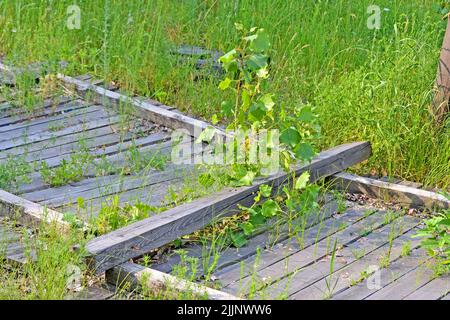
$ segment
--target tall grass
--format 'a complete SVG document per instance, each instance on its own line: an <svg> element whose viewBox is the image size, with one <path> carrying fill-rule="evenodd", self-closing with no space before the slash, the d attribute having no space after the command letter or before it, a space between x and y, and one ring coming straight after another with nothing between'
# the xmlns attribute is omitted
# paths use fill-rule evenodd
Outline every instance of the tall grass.
<svg viewBox="0 0 450 320"><path fill-rule="evenodd" d="M374 1L320 0L258 0L236 1L213 0L147 1L97 0L75 1L81 8L81 30L70 30L66 28L67 6L74 4L73 0L45 1L3 0L0 5L0 54L5 54L7 59L18 64L34 61L57 61L63 59L70 63L67 73L76 74L90 72L119 82L121 86L141 94L149 95L196 115L208 117L219 109L222 94L216 90L217 83L211 77L195 81L195 72L192 66L180 65L177 58L169 54L170 47L181 44L193 44L226 51L237 41L233 25L236 20L248 26L261 26L269 31L273 47L273 71L272 92L277 92L280 103L292 108L301 101L308 101L317 107L323 128L321 146L326 147L349 141L367 139L373 143L374 155L368 164L361 168L361 172L385 173L444 187L450 184L450 148L448 128L440 129L434 127L428 111L445 24L436 7L436 0L377 0L376 4L382 8L381 30L368 30L366 23L368 17L367 8Z"/></svg>

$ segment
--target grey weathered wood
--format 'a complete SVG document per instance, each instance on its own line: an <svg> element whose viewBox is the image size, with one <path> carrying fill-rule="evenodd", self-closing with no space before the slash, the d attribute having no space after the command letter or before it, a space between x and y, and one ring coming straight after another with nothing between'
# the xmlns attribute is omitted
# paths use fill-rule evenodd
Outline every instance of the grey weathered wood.
<svg viewBox="0 0 450 320"><path fill-rule="evenodd" d="M24 137L31 136L38 134L50 133L53 131L58 131L62 129L57 128L57 130L52 130L52 125L56 125L65 128L81 124L87 123L91 121L97 121L101 119L109 118L110 116L104 112L101 108L94 106L87 108L86 112L67 115L58 116L53 120L48 122L40 123L33 123L28 126L23 126L16 129L13 129L7 132L1 132L2 138L0 142L7 141L16 140Z"/></svg>
<svg viewBox="0 0 450 320"><path fill-rule="evenodd" d="M136 110L138 115L155 123L160 124L172 129L184 129L188 131L191 136L198 137L206 128L211 127L211 125L201 120L195 119L149 103L136 98L131 98L125 95L105 89L101 87L63 75L58 75L59 79L70 85L74 85L77 89L80 95L86 96L88 94L98 103L107 106L130 105ZM216 128L216 135L226 135L220 128Z"/></svg>
<svg viewBox="0 0 450 320"><path fill-rule="evenodd" d="M60 213L12 194L2 190L0 190L0 214L3 216L7 216L19 222L24 225L37 226L43 221L51 223L56 223L66 228L67 224L63 219L63 215Z"/></svg>
<svg viewBox="0 0 450 320"><path fill-rule="evenodd" d="M443 195L433 192L402 185L390 183L368 178L358 176L343 172L341 172L332 176L331 178L335 186L341 190L354 193L363 193L372 197L392 201L413 207L423 207L431 209L442 208L450 208L450 200Z"/></svg>
<svg viewBox="0 0 450 320"><path fill-rule="evenodd" d="M418 289L403 299L408 300L439 300L450 292L450 275L444 275L433 280Z"/></svg>
<svg viewBox="0 0 450 320"><path fill-rule="evenodd" d="M373 232L360 240L364 240L364 242L354 243L340 250L334 266L334 273L330 275L330 261L318 262L299 272L305 276L301 279L306 282L305 275L310 279L312 273L320 274L318 278L311 280L312 284L301 290L291 293L291 299L299 300L326 299L351 285L351 280L357 280L363 271L367 270L368 266L375 266L380 264L380 257L385 256L390 249L390 254L388 258L390 262L400 257L402 252L402 245L409 240L413 249L418 247L421 240L416 238L410 238L418 231L414 229L420 222L420 220L407 217L406 225L404 226L406 234L402 235L398 235L393 239L391 248L389 242L391 223L380 229L377 233ZM353 250L364 250L364 257L356 260ZM330 293L326 283L332 284L333 288ZM324 278L323 274L328 274Z"/></svg>
<svg viewBox="0 0 450 320"><path fill-rule="evenodd" d="M54 132L47 132L39 133L23 138L0 142L0 150L4 150L11 149L17 147L47 140L54 139L75 133L82 132L88 130L112 125L120 121L120 117L116 116L111 117L106 119L102 119L80 124L70 127Z"/></svg>
<svg viewBox="0 0 450 320"><path fill-rule="evenodd" d="M21 235L15 230L14 230L7 225L0 221L0 261L5 260L10 264L19 266L24 264L35 259L35 254L31 251L28 253L22 241Z"/></svg>
<svg viewBox="0 0 450 320"><path fill-rule="evenodd" d="M427 260L427 253L421 248L417 249L413 249L410 254L394 261L390 263L389 268L384 268L379 271L380 275L379 280L380 278L379 288L368 285L368 280L366 279L361 282L333 295L332 300L362 300L398 279L416 268Z"/></svg>
<svg viewBox="0 0 450 320"><path fill-rule="evenodd" d="M248 281L255 271L259 274L260 271L273 265L278 266L281 273L286 266L286 262L292 256L297 257L304 250L310 253L312 249L310 247L326 239L330 239L333 235L342 233L341 229L343 225L350 226L358 222L365 217L361 210L349 210L344 213L319 222L311 228L299 233L298 238L294 236L278 243L272 248L260 252L258 256L252 256L244 260L240 263L237 263L221 270L215 274L222 287L224 287L239 281L240 283ZM265 272L264 270L261 275Z"/></svg>
<svg viewBox="0 0 450 320"><path fill-rule="evenodd" d="M102 272L131 258L136 257L170 242L183 235L191 233L203 227L216 218L234 214L236 210L236 203L247 204L252 201L252 196L259 188L260 184L270 184L275 192L283 183L289 183L290 174L280 173L268 178L260 179L252 186L235 189L226 189L214 195L188 203L167 211L157 216L146 219L130 225L106 235L94 239L87 244L87 248L92 256L92 268L98 272ZM309 164L300 166L295 169L296 176L306 171L310 171L312 181L331 175L368 158L371 152L370 144L366 142L358 142L344 145L322 152Z"/></svg>
<svg viewBox="0 0 450 320"><path fill-rule="evenodd" d="M1 110L0 115L0 120L5 121L7 125L11 122L22 121L29 118L34 117L41 117L47 113L57 112L61 108L65 108L65 105L70 102L75 100L77 98L66 96L58 96L56 97L46 98L41 102L35 105L34 106L34 111L30 113L26 108L22 108L13 104L14 103L8 103L6 107ZM13 117L20 117L18 120Z"/></svg>
<svg viewBox="0 0 450 320"><path fill-rule="evenodd" d="M188 245L183 248L186 252L187 256L197 258L199 262L197 268L200 276L204 276L203 263L205 259L204 252L210 252L217 250L219 254L217 265L213 271L215 275L221 270L225 268L230 268L241 261L257 254L257 250L271 249L274 246L280 243L287 246L291 245L284 240L289 238L288 230L291 229L284 219L278 217L268 221L261 229L261 232L257 231L247 242L246 245L240 248L236 248L229 246L222 248L216 244L213 250L210 244L199 244L195 243ZM317 234L318 232L310 229L318 224L322 226L315 228L320 230L321 233L326 232L324 223L336 212L337 204L333 201L325 204L317 214L313 213L302 215L298 218L294 219L290 224L292 226L304 226L305 234ZM173 254L168 257L166 257L167 261L153 264L152 268L167 273L171 272L173 267L181 262L179 254ZM208 257L209 263L213 257ZM276 231L276 236L271 233Z"/></svg>
<svg viewBox="0 0 450 320"><path fill-rule="evenodd" d="M263 269L257 265L258 275L269 287L266 288L267 292L278 292L279 289L290 283L289 290L293 292L297 291L310 284L317 275L315 273L313 279L306 279L303 282L303 274L302 270L318 261L330 255L335 241L338 249L342 248L363 237L368 228L375 230L382 227L385 223L384 214L380 212L374 213L366 218L364 212L361 212L362 219L351 225L324 238L314 244L292 254L285 255L284 259L272 264L267 265L262 257L259 263L263 265ZM230 292L235 292L243 289L245 290L252 281L250 272L247 276L241 279L233 277L233 282L226 286Z"/></svg>
<svg viewBox="0 0 450 320"><path fill-rule="evenodd" d="M211 300L240 300L240 299L230 294L213 289L200 284L195 283L180 279L165 273L138 265L133 263L126 263L116 267L113 269L108 271L106 275L107 281L111 284L118 286L123 286L127 283L131 285L131 289L135 288L137 285L144 286L148 289L158 292L160 292L165 289L178 291L179 292L192 292L194 296L205 297Z"/></svg>
<svg viewBox="0 0 450 320"><path fill-rule="evenodd" d="M17 123L5 126L0 127L0 132L2 135L9 136L13 132L19 129L27 129L27 131L40 130L31 127L40 126L37 128L47 128L53 124L58 121L65 120L66 118L70 118L74 116L80 115L84 112L89 113L95 111L99 111L101 108L98 106L83 106L84 109L68 108L68 110L61 113L53 114L42 118L42 117L30 119L26 119Z"/></svg>
<svg viewBox="0 0 450 320"><path fill-rule="evenodd" d="M91 286L83 289L82 291L78 292L73 292L69 294L64 298L67 300L106 300L110 299L115 295L115 291L110 288L106 288L98 286Z"/></svg>
<svg viewBox="0 0 450 320"><path fill-rule="evenodd" d="M433 276L433 270L427 267L420 266L392 282L378 291L371 295L366 298L366 300L394 300L403 299L412 293L432 280Z"/></svg>

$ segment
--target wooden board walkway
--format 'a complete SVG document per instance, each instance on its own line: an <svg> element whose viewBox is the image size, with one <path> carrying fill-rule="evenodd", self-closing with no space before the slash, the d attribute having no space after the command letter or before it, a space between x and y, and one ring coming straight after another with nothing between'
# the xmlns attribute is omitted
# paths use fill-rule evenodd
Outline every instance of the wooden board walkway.
<svg viewBox="0 0 450 320"><path fill-rule="evenodd" d="M91 240L87 245L90 267L99 274L106 272L108 281L116 286L119 280L131 278L132 282L144 281L146 286L160 287L162 282L174 280L169 274L181 258L175 254L150 269L130 262L183 236L199 230L223 217L236 214L239 205L250 205L256 192L262 184L272 185L275 194L280 187L293 182L290 174L282 173L258 179L250 187L228 188L157 214L157 207L173 204L167 193L176 193L196 174L193 165L173 165L168 159L172 148L170 137L172 129L186 129L191 136L190 143L210 124L187 116L154 100L132 97L99 86L87 76L75 78L59 75L60 79L78 94L44 101L31 115L7 102L0 103L0 164L14 162L32 168L28 180L8 187L8 192L0 190L0 210L26 224L26 220L56 219L64 226L63 214L70 213L87 222L109 206L116 196L122 206L127 203L142 203L152 207L154 212L147 218ZM416 298L426 296L437 299L448 297L447 277L432 279L429 271L413 286L411 281L426 259L417 239L410 238L420 227L420 220L399 212L384 211L370 206L347 203L347 211L336 215L336 203L329 200L321 210L311 215L299 217L292 221L270 221L267 230L252 237L246 246L238 249L227 247L220 249L214 269L210 270L212 248L206 248L210 255L205 258L205 246L193 244L185 248L190 256L199 260L196 278L212 278L221 292L198 283L181 282L177 284L178 291L192 287L214 299L255 298L321 299L354 297L367 298ZM293 169L296 175L309 170L312 182L332 176L340 189L369 192L360 185L369 185L377 191L372 196L394 196L410 204L419 204L426 207L449 207L447 198L410 187L398 188L395 184L362 179L343 173L345 169L367 159L371 153L370 143L358 141L321 152L310 164L299 165ZM42 163L49 169L63 168L81 159L89 159L79 180L51 186L42 173ZM7 259L14 256L13 250L21 251L12 232L0 230L5 234ZM164 164L135 169L129 167L137 158ZM365 292L364 285L373 289L369 268L380 268L373 274L382 278L375 281L376 291ZM85 292L86 297L111 297L109 293L94 290ZM228 134L217 128L216 135L221 136ZM149 282L145 275L151 275L157 280ZM303 227L292 232L291 225ZM410 246L406 255L405 242Z"/></svg>
<svg viewBox="0 0 450 320"><path fill-rule="evenodd" d="M286 225L267 231L248 240L247 245L241 248L228 247L214 248L207 244L190 244L184 248L190 258L198 261L196 279L214 279L207 282L223 291L241 298L258 299L413 299L443 299L450 293L450 276L436 277L432 270L432 264L425 252L420 246L420 239L413 237L421 226L421 219L390 209L380 209L367 204L361 204L347 201L345 213L336 213L338 205L335 201L329 201L319 213L305 218L306 223L297 221L292 224L304 226L294 233L288 233ZM168 273L182 263L179 253L174 252L161 256L150 268ZM132 273L132 265L126 270Z"/></svg>
<svg viewBox="0 0 450 320"><path fill-rule="evenodd" d="M78 200L83 199L90 212L84 212L82 218L87 219L97 215L102 206L110 201L112 197L118 195L122 203L141 201L158 208L166 202L165 196L169 187L174 189L183 183L190 168L172 166L167 160L171 152L170 129L165 127L129 114L122 114L104 105L97 104L75 97L64 96L59 98L56 104L47 101L31 115L19 112L13 107L0 111L0 162L4 163L13 159L19 159L33 167L34 171L29 176L30 180L8 190L19 197L43 206L63 212L79 213ZM51 186L43 179L39 167L44 161L48 168L55 168L79 156L82 151L93 159L88 165L81 180L58 186ZM126 166L132 156L131 152L138 156L143 156L163 162L164 168L143 168L125 175L121 174L110 174L115 169L119 171ZM96 170L107 170L99 175ZM102 165L109 167L103 169Z"/></svg>

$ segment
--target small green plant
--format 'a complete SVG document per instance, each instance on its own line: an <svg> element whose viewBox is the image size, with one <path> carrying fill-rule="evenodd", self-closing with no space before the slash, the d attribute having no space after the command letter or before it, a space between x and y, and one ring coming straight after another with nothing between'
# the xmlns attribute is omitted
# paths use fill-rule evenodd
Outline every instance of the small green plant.
<svg viewBox="0 0 450 320"><path fill-rule="evenodd" d="M42 178L45 183L51 186L56 187L65 185L74 182L80 181L83 177L87 170L88 165L91 163L91 156L87 153L82 152L77 154L72 155L69 160L63 159L59 165L54 168L50 168L44 160L41 164L41 168L40 173Z"/></svg>
<svg viewBox="0 0 450 320"><path fill-rule="evenodd" d="M133 204L120 205L120 197L116 195L109 201L103 203L98 215L91 223L96 234L104 234L122 227L134 222L147 218L151 213L159 211L158 209L140 202L137 202Z"/></svg>
<svg viewBox="0 0 450 320"><path fill-rule="evenodd" d="M408 256L411 254L411 241L407 241L402 244L401 256L403 257Z"/></svg>
<svg viewBox="0 0 450 320"><path fill-rule="evenodd" d="M21 184L30 182L29 174L32 172L33 166L29 163L22 157L17 157L9 156L4 162L0 162L0 189L8 191L12 191L16 189Z"/></svg>
<svg viewBox="0 0 450 320"><path fill-rule="evenodd" d="M270 92L270 43L269 38L264 29L254 28L247 30L242 24L236 23L235 26L241 39L238 45L219 59L226 73L225 78L219 83L219 89L228 92L230 97L221 103L221 114L213 116L212 122L217 124L219 117L229 122L227 129L237 132L251 133L255 136L263 132L267 132L266 145L270 155L276 149L280 164L288 172L291 165L299 160L311 160L314 155L313 141L317 137L318 127L312 106L306 105L297 106L288 111L282 103L278 103L274 94ZM233 163L228 173L228 182L234 186L251 185L255 177L260 176L262 168L272 166L271 160L266 164L261 158L257 164L249 161L250 150L255 143L250 136L246 136L244 146L233 145L233 149L242 148L245 155L243 163ZM210 142L214 134L214 128L207 128L197 140ZM272 132L273 129L279 130L279 135Z"/></svg>
<svg viewBox="0 0 450 320"><path fill-rule="evenodd" d="M335 264L336 253L338 248L337 245L337 239L335 239L330 260L330 267L329 271L330 271L329 276L325 278L326 288L325 297L323 298L328 299L332 296L337 285L339 280L339 276L337 279L333 279Z"/></svg>
<svg viewBox="0 0 450 320"><path fill-rule="evenodd" d="M450 272L450 210L445 210L445 211L431 218L424 221L425 227L418 232L414 237L424 237L421 244L427 251L430 256L433 257L436 262L436 269L438 274L442 274Z"/></svg>
<svg viewBox="0 0 450 320"><path fill-rule="evenodd" d="M126 155L126 165L121 169L121 173L126 175L128 174L137 173L143 170L148 170L151 168L159 170L164 170L166 164L168 160L168 156L164 155L159 152L141 152L137 146L133 144L129 149Z"/></svg>

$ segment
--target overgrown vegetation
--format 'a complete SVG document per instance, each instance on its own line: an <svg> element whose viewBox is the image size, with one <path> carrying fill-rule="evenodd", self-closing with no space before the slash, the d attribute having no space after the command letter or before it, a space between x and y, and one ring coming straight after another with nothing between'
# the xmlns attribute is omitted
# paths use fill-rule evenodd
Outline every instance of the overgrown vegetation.
<svg viewBox="0 0 450 320"><path fill-rule="evenodd" d="M272 78L268 92L278 94L274 101L278 106L283 105L290 113L302 103L315 106L322 129L319 149L354 140L370 140L375 152L368 163L359 168L359 172L395 175L434 186L447 187L450 182L448 163L449 153L448 124L442 128L435 128L428 111L439 53L445 28L441 3L435 1L381 0L376 3L381 9L381 30L367 29L368 7L374 3L370 0L352 1L221 1L199 0L183 2L171 1L136 1L130 2L114 0L78 1L82 16L80 29L69 30L66 26L68 17L67 8L74 1L41 2L11 1L0 3L0 13L3 18L0 22L0 52L8 61L19 65L36 61L69 61L69 68L64 72L76 75L90 72L114 81L124 89L156 98L169 105L176 105L189 112L209 118L214 114L219 114L222 101L227 99L228 93L215 90L218 83L212 78L198 78L192 65L180 64L177 57L167 53L172 47L183 44L199 45L227 52L240 40L234 29L234 22L239 21L246 26L258 26L266 30L271 46L271 64Z"/></svg>
<svg viewBox="0 0 450 320"><path fill-rule="evenodd" d="M29 174L32 172L33 165L29 163L22 157L9 156L0 162L0 189L8 191L13 191L17 189L21 184L30 182Z"/></svg>
<svg viewBox="0 0 450 320"><path fill-rule="evenodd" d="M445 274L450 272L450 210L445 210L445 211L429 219L424 220L426 226L418 232L416 236L422 237L426 238L421 243L422 247L426 249L428 253L435 261L435 270L438 276L439 275Z"/></svg>

